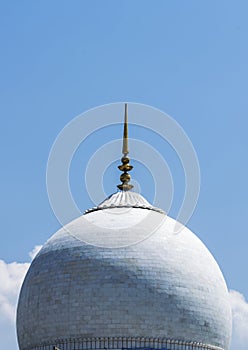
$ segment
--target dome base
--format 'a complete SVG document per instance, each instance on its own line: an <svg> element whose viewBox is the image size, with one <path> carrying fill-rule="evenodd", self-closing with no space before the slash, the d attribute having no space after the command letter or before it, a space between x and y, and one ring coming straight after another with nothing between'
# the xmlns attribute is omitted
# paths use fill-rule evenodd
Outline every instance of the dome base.
<svg viewBox="0 0 248 350"><path fill-rule="evenodd" d="M111 349L119 350L120 349L124 350L129 349L139 349L146 350L144 349L155 350L161 349L164 350L201 350L203 349L208 350L224 350L223 348L207 344L196 342L192 342L179 340L159 338L141 337L134 338L132 337L95 337L93 338L84 338L72 339L74 338L56 340L52 343L41 345L37 345L30 347L24 350L51 350L51 346L55 346L62 350L76 349L79 350L89 350L102 349L106 350Z"/></svg>

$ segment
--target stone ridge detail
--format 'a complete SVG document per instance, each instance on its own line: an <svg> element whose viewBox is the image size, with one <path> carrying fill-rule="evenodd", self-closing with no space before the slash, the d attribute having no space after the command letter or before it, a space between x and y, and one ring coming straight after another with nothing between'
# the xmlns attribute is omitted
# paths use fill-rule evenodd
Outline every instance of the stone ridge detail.
<svg viewBox="0 0 248 350"><path fill-rule="evenodd" d="M54 346L58 347L61 350L88 350L92 349L117 350L121 349L124 350L130 349L135 350L137 349L142 350L201 350L224 350L223 348L207 344L196 342L181 341L179 340L159 338L145 338L139 337L135 338L127 337L97 337L93 338L79 338L59 339L55 339L54 342L50 342L45 344L38 345L34 345L26 348L23 350L52 350Z"/></svg>
<svg viewBox="0 0 248 350"><path fill-rule="evenodd" d="M162 210L158 208L154 207L149 207L134 205L122 205L116 206L118 205L111 205L113 206L99 207L94 207L85 211L84 214L84 215L95 211L107 209L118 208L134 208L143 209L152 210L156 212L158 212L162 214L164 214L166 213Z"/></svg>

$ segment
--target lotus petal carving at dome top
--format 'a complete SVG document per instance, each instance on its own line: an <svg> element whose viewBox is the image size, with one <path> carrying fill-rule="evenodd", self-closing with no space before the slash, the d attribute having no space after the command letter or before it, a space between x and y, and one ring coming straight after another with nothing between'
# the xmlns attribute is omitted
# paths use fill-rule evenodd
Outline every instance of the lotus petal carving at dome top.
<svg viewBox="0 0 248 350"><path fill-rule="evenodd" d="M139 194L135 192L125 191L118 191L107 198L101 203L97 206L92 208L85 211L85 215L86 214L93 211L111 208L135 208L148 209L159 212L164 213L162 209L152 206L144 197Z"/></svg>

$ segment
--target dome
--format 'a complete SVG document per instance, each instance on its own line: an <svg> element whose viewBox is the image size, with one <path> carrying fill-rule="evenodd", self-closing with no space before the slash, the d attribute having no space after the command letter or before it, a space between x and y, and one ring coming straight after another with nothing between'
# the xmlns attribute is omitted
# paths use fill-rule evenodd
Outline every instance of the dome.
<svg viewBox="0 0 248 350"><path fill-rule="evenodd" d="M227 289L223 276L214 258L202 242L188 229L182 226L180 232L175 232L176 221L165 214L162 210L155 208L136 192L120 191L108 198L102 203L62 228L50 238L33 261L24 281L20 294L17 313L17 331L20 350L50 350L56 345L62 350L147 348L152 349L228 349L231 335L231 314Z"/></svg>

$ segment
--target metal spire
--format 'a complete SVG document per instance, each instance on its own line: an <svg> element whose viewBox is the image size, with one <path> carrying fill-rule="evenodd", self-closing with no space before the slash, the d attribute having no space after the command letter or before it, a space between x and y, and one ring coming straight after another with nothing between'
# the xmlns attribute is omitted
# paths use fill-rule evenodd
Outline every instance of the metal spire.
<svg viewBox="0 0 248 350"><path fill-rule="evenodd" d="M125 111L124 122L123 139L123 145L122 152L125 156L126 155L129 153L128 146L128 112L127 105L125 102Z"/></svg>
<svg viewBox="0 0 248 350"><path fill-rule="evenodd" d="M123 172L120 177L122 184L117 185L118 188L123 191L127 191L133 188L133 185L129 184L131 177L128 173L128 171L131 171L133 167L129 163L129 157L127 157L128 153L129 153L128 146L128 110L126 102L125 105L125 113L124 122L123 141L123 145L122 150L123 156L121 159L122 165L118 166L119 170L123 171Z"/></svg>

